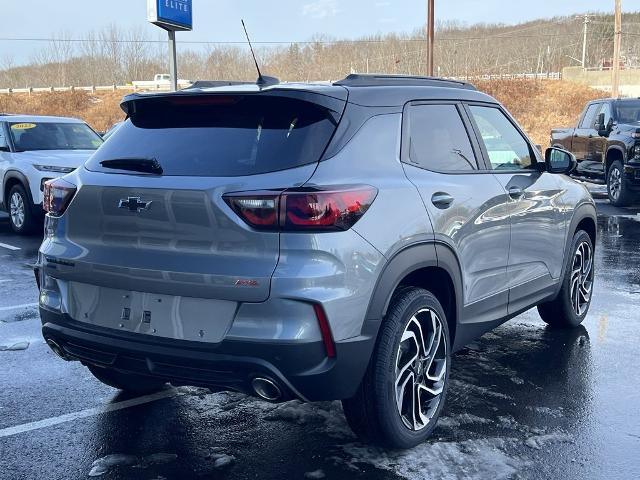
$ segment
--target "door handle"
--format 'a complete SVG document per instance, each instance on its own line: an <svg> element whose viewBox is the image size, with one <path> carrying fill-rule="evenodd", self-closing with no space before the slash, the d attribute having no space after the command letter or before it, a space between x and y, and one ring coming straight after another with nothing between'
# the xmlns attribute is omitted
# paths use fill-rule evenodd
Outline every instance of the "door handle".
<svg viewBox="0 0 640 480"><path fill-rule="evenodd" d="M452 196L445 192L437 192L432 195L431 200L432 204L436 207L440 209L448 209L455 199Z"/></svg>
<svg viewBox="0 0 640 480"><path fill-rule="evenodd" d="M522 197L524 193L523 189L519 187L515 186L511 186L513 187L509 187L508 192L509 196L513 199L518 199Z"/></svg>

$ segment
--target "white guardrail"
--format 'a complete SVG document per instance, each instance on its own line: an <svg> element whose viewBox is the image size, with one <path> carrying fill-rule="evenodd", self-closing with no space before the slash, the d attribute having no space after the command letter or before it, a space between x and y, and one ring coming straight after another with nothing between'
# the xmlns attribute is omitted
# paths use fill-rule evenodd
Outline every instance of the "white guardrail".
<svg viewBox="0 0 640 480"><path fill-rule="evenodd" d="M519 79L531 79L554 80L562 80L562 72L548 72L546 73L531 73L509 74L501 74L471 75L465 76L445 77L455 80L486 80Z"/></svg>
<svg viewBox="0 0 640 480"><path fill-rule="evenodd" d="M51 87L5 88L0 88L0 94L23 94L55 92L85 91L93 93L103 91L160 91L170 91L170 85L158 84L155 85L146 85L142 86L130 85L87 86ZM183 87L189 86L188 85L179 85Z"/></svg>
<svg viewBox="0 0 640 480"><path fill-rule="evenodd" d="M168 91L170 88L169 84L151 84L145 83L145 85L119 85L95 86L43 87L11 88L0 88L0 94L24 94L54 92L87 91L93 93L103 91ZM497 74L444 77L448 79L464 81L481 80L522 79L531 79L560 80L563 75L559 72L549 72L546 73ZM180 84L179 86L183 88L191 84Z"/></svg>

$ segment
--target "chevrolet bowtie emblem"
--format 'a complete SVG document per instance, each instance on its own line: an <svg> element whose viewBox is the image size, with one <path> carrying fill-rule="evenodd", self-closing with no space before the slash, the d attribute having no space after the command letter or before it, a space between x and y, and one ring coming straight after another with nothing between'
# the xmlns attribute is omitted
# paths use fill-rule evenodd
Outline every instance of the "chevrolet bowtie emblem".
<svg viewBox="0 0 640 480"><path fill-rule="evenodd" d="M126 199L122 199L119 201L118 208L126 209L132 212L140 212L143 210L148 210L153 201L145 202L141 201L140 197L129 197Z"/></svg>

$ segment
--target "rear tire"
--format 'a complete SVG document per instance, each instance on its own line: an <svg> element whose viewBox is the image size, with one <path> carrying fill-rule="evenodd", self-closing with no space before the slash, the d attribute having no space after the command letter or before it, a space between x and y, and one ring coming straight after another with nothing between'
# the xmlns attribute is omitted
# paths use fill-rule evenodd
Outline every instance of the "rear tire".
<svg viewBox="0 0 640 480"><path fill-rule="evenodd" d="M129 374L106 368L91 365L87 365L87 367L94 377L104 384L117 389L127 392L139 394L153 393L162 390L165 386L166 382L140 375Z"/></svg>
<svg viewBox="0 0 640 480"><path fill-rule="evenodd" d="M10 190L7 199L7 210L9 214L9 220L11 228L16 234L23 235L29 235L36 231L38 224L38 218L32 211L30 199L24 187L20 184L15 184Z"/></svg>
<svg viewBox="0 0 640 480"><path fill-rule="evenodd" d="M538 306L538 311L543 321L551 326L561 328L573 328L581 324L587 315L590 305L593 291L594 275L594 250L591 238L585 231L580 230L575 233L570 252L571 256L568 260L560 291L556 298L550 302Z"/></svg>
<svg viewBox="0 0 640 480"><path fill-rule="evenodd" d="M431 292L419 288L404 288L394 294L387 314L381 327L376 346L367 371L355 396L342 402L346 418L353 431L363 440L386 447L404 449L413 447L425 441L433 431L445 401L451 361L449 332L446 317L440 303Z"/></svg>
<svg viewBox="0 0 640 480"><path fill-rule="evenodd" d="M629 188L626 180L624 176L624 168L622 162L619 160L615 160L612 164L609 169L607 176L607 189L610 203L617 207L624 207L630 205L632 198L632 193Z"/></svg>

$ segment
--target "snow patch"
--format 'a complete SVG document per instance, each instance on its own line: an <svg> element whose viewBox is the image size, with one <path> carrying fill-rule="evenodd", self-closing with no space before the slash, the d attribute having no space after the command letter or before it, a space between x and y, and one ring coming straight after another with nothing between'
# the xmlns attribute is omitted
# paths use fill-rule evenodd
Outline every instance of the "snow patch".
<svg viewBox="0 0 640 480"><path fill-rule="evenodd" d="M539 435L531 437L525 440L525 445L531 448L535 449L540 450L547 445L551 443L569 443L573 441L572 437L567 434L563 433L553 433L551 434Z"/></svg>
<svg viewBox="0 0 640 480"><path fill-rule="evenodd" d="M481 417L471 414L465 413L451 417L441 417L438 421L438 426L441 426L449 428L453 428L458 427L462 425L473 424L485 424L492 423L492 421L486 418Z"/></svg>
<svg viewBox="0 0 640 480"><path fill-rule="evenodd" d="M505 439L482 439L457 442L426 443L408 451L397 452L387 451L358 444L351 444L343 446L344 451L352 457L346 464L352 468L357 468L355 464L362 463L369 464L377 468L389 471L409 480L425 480L429 479L454 480L461 478L472 480L489 478L496 480L510 478L524 465L522 461L508 456L504 451L506 444Z"/></svg>
<svg viewBox="0 0 640 480"><path fill-rule="evenodd" d="M499 392L495 392L484 387L470 383L455 379L449 381L452 388L458 389L463 391L472 392L478 396L482 395L495 398L507 400L511 400L511 397L505 394Z"/></svg>
<svg viewBox="0 0 640 480"><path fill-rule="evenodd" d="M304 473L304 477L308 479L317 480L325 478L326 475L324 474L323 470L319 469L317 470Z"/></svg>
<svg viewBox="0 0 640 480"><path fill-rule="evenodd" d="M324 431L325 433L334 438L353 438L354 434L349 428L343 413L341 405L339 401L331 402L305 403L296 400L280 404L273 408L265 415L265 419L269 421L283 421L303 425L312 424Z"/></svg>
<svg viewBox="0 0 640 480"><path fill-rule="evenodd" d="M137 464L137 457L132 455L120 454L111 454L96 460L92 463L92 467L88 475L92 477L100 476L108 472L112 468L116 466L129 466Z"/></svg>
<svg viewBox="0 0 640 480"><path fill-rule="evenodd" d="M231 455L225 454L215 454L210 457L214 459L214 467L217 468L221 468L225 467L229 465L233 462L235 461L235 457Z"/></svg>
<svg viewBox="0 0 640 480"><path fill-rule="evenodd" d="M88 475L92 477L100 476L109 472L112 468L120 466L129 466L137 468L146 468L151 465L168 463L177 459L177 454L161 453L156 453L143 457L139 457L134 455L122 454L111 454L97 459L92 463L92 467Z"/></svg>
<svg viewBox="0 0 640 480"><path fill-rule="evenodd" d="M30 343L28 341L25 341L16 343L13 344L8 346L2 345L0 345L0 351L14 351L25 350L29 347Z"/></svg>
<svg viewBox="0 0 640 480"><path fill-rule="evenodd" d="M542 415L545 415L553 417L559 417L563 416L562 409L562 408L557 409L553 409L549 407L539 407L527 406L526 408L535 412Z"/></svg>

